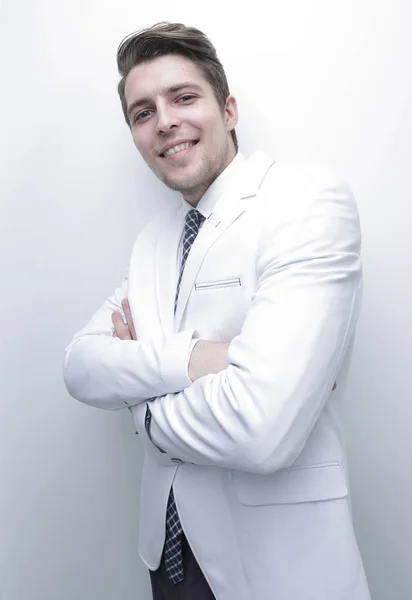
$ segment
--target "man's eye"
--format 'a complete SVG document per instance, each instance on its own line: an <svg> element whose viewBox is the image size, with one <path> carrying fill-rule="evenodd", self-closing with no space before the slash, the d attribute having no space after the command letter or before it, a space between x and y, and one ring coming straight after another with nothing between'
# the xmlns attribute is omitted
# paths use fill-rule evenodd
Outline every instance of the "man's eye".
<svg viewBox="0 0 412 600"><path fill-rule="evenodd" d="M191 100L195 98L193 95L188 94L183 96L179 99L179 101L183 101L185 102Z"/></svg>
<svg viewBox="0 0 412 600"><path fill-rule="evenodd" d="M135 122L145 119L149 115L151 111L149 110L145 110L140 113L139 113L135 116L134 121Z"/></svg>

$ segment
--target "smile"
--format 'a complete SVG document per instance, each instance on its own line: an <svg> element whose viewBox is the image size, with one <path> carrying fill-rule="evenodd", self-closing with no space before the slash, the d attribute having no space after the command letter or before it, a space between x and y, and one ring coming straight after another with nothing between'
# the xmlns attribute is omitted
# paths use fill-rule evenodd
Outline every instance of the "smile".
<svg viewBox="0 0 412 600"><path fill-rule="evenodd" d="M172 155L179 153L192 147L198 143L196 142L184 142L186 143L179 144L170 148L164 152L161 156L166 157L166 158Z"/></svg>

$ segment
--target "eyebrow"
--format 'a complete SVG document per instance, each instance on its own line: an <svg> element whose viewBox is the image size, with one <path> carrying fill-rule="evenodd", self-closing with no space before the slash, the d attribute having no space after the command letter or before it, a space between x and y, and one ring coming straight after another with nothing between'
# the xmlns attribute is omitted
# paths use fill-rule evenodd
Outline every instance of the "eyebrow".
<svg viewBox="0 0 412 600"><path fill-rule="evenodd" d="M169 87L165 89L164 93L167 95L175 93L180 91L183 89L187 89L189 88L199 92L203 91L201 86L195 83L191 82L182 82L182 83L175 85ZM147 97L136 100L127 108L127 113L129 120L132 113L135 109L145 105L150 104L150 101Z"/></svg>

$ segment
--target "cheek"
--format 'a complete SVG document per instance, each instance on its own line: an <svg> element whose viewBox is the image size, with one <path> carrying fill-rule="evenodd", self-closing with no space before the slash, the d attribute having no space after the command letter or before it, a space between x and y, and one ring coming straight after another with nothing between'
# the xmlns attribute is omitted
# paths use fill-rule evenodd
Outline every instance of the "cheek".
<svg viewBox="0 0 412 600"><path fill-rule="evenodd" d="M215 148L221 148L225 141L226 137L224 128L221 121L214 120L210 125L209 130L209 135Z"/></svg>
<svg viewBox="0 0 412 600"><path fill-rule="evenodd" d="M186 122L193 127L201 131L203 135L213 134L220 119L220 115L217 110L213 109L205 110L205 107L193 107L193 110L190 115L188 114L186 118Z"/></svg>
<svg viewBox="0 0 412 600"><path fill-rule="evenodd" d="M147 154L148 148L149 147L143 136L134 134L132 134L132 137L134 144L141 155L145 156Z"/></svg>

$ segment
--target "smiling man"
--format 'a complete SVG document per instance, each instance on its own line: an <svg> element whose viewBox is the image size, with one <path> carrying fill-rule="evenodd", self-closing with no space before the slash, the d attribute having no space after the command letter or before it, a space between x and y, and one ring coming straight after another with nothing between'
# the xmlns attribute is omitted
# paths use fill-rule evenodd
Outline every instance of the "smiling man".
<svg viewBox="0 0 412 600"><path fill-rule="evenodd" d="M187 202L194 206L217 177L234 159L236 152L232 138L228 134L237 123L237 106L233 95L225 98L223 106L219 106L213 88L193 61L183 56L175 55L166 55L139 64L131 70L125 82L124 95L128 120L130 124L134 142L146 162L156 175L170 188L181 192Z"/></svg>
<svg viewBox="0 0 412 600"><path fill-rule="evenodd" d="M237 103L229 90L224 70L209 39L201 31L179 24L162 23L127 37L118 49L119 91L123 111L138 151L156 176L181 195L181 203L159 214L138 236L131 255L128 276L66 348L64 372L66 385L73 398L109 411L129 407L145 451L140 513L140 555L150 571L154 600L369 600L369 593L351 521L345 446L341 416L344 386L359 312L362 283L359 220L351 189L322 166L276 162L261 151L247 159L239 152L235 129L238 119Z"/></svg>
<svg viewBox="0 0 412 600"><path fill-rule="evenodd" d="M212 85L193 60L181 55L167 54L144 61L130 69L126 78L119 87L127 120L130 125L134 143L150 168L167 186L182 193L186 201L195 206L208 188L233 160L236 154L234 139L229 133L234 129L238 119L236 99L228 93L227 83L223 81L224 93L218 99Z"/></svg>

